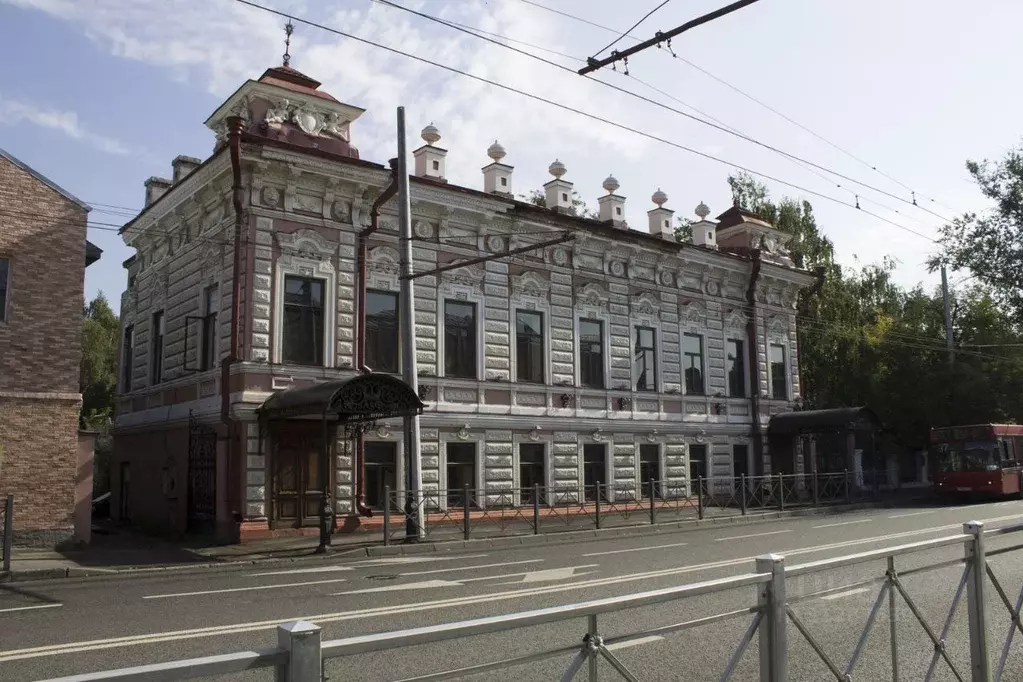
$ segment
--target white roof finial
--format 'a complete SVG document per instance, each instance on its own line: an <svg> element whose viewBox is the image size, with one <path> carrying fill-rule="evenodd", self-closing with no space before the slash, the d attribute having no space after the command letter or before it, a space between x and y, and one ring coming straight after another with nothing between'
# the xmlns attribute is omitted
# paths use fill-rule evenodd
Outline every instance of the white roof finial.
<svg viewBox="0 0 1023 682"><path fill-rule="evenodd" d="M548 170L551 175L558 179L559 179L568 171L565 165L557 159L551 163Z"/></svg>
<svg viewBox="0 0 1023 682"><path fill-rule="evenodd" d="M424 128L421 132L421 137L428 145L432 145L440 140L441 136L439 130L431 123Z"/></svg>
<svg viewBox="0 0 1023 682"><path fill-rule="evenodd" d="M602 187L610 193L608 194L613 194L620 186L616 178L610 175L604 180Z"/></svg>
<svg viewBox="0 0 1023 682"><path fill-rule="evenodd" d="M490 158L495 162L500 162L506 155L506 151L504 147L500 145L496 139L493 144L488 148L487 153Z"/></svg>
<svg viewBox="0 0 1023 682"><path fill-rule="evenodd" d="M659 187L651 197L652 202L656 204L658 207L662 207L664 203L668 200L668 197Z"/></svg>
<svg viewBox="0 0 1023 682"><path fill-rule="evenodd" d="M708 206L701 201L695 210L696 215L702 220L706 218L710 214L710 210Z"/></svg>

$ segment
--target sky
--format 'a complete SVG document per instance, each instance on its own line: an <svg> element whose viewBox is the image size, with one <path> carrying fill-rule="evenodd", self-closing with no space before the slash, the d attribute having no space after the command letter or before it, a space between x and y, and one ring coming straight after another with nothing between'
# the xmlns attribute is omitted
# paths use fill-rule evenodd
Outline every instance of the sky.
<svg viewBox="0 0 1023 682"><path fill-rule="evenodd" d="M651 194L660 187L677 215L690 217L701 200L717 215L731 204L727 176L741 166L764 174L772 197L791 196L811 201L821 230L834 241L840 262L850 267L895 258L899 284L934 286L938 278L924 266L939 226L953 215L987 207L965 169L966 159L995 159L1020 142L1023 89L1013 87L1023 55L1017 27L1023 24L1023 4L1012 0L966 3L952 0L764 0L677 37L669 50L652 49L629 60L628 71L603 69L594 77L703 118L849 178L844 179L723 131L502 47L371 0L255 0L296 16L291 65L323 83L322 90L367 111L351 128L362 158L383 163L396 153L395 107L406 106L412 148L421 144L417 133L430 122L441 131L450 182L481 189L487 147L496 139L506 148L518 194L541 186L555 157L564 163L577 192L594 208L606 175L617 177L631 227L645 231ZM0 76L0 146L91 205L89 239L105 252L86 272L86 297L104 291L116 307L127 278L120 263L132 253L115 233L142 205L146 178L171 175L171 160L179 154L208 158L214 135L202 123L241 83L282 62L285 19L232 0L0 0L0 43L10 57ZM552 9L622 32L659 3L655 0L392 0L398 4L535 46L505 43L574 69L618 34L557 14ZM671 0L632 32L643 39L726 4L723 0ZM305 24L302 18L538 95L563 106L541 102ZM565 110L568 106L643 132L660 141ZM800 123L801 128L751 98Z"/></svg>

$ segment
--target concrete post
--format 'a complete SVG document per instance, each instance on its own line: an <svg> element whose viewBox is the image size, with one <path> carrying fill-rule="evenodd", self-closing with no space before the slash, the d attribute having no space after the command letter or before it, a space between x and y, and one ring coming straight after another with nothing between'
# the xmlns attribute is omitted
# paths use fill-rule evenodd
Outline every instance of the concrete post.
<svg viewBox="0 0 1023 682"><path fill-rule="evenodd" d="M985 607L984 589L986 580L986 560L983 533L984 522L972 521L963 524L963 532L974 537L965 544L965 558L970 570L967 585L967 602L970 644L971 682L991 682L990 659L988 649L988 638Z"/></svg>
<svg viewBox="0 0 1023 682"><path fill-rule="evenodd" d="M787 620L784 557L772 554L756 558L756 572L770 574L772 580L759 586L758 604L762 611L762 619L759 627L760 637L760 682L787 682L787 641L786 630Z"/></svg>
<svg viewBox="0 0 1023 682"><path fill-rule="evenodd" d="M321 634L321 628L313 623L302 621L296 621L278 626L278 645L289 652L288 664L277 668L274 682L320 682L322 677Z"/></svg>

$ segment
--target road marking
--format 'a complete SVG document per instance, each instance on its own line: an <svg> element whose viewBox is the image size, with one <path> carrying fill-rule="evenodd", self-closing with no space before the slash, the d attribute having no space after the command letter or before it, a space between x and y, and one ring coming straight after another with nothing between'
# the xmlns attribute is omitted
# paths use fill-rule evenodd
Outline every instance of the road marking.
<svg viewBox="0 0 1023 682"><path fill-rule="evenodd" d="M184 597L252 591L276 589L346 582L346 579L330 579L332 580L309 581L305 582L252 586L245 587L203 591L150 595L146 595L141 598L146 599L158 599Z"/></svg>
<svg viewBox="0 0 1023 682"><path fill-rule="evenodd" d="M599 556L646 551L685 546L689 543L681 542L683 543L676 543L656 546L625 549L589 553L581 555L584 557L590 557Z"/></svg>
<svg viewBox="0 0 1023 682"><path fill-rule="evenodd" d="M849 596L864 593L870 591L870 588L865 587L861 588L857 588L824 596L819 599L823 600L835 600Z"/></svg>
<svg viewBox="0 0 1023 682"><path fill-rule="evenodd" d="M463 586L463 582L449 581L437 579L410 583L388 585L379 587L332 593L331 596L338 596L379 593L407 590L413 590L434 588Z"/></svg>
<svg viewBox="0 0 1023 682"><path fill-rule="evenodd" d="M890 515L886 518L891 519L896 519L916 516L933 514L936 510L927 510L923 511L920 511L900 514Z"/></svg>
<svg viewBox="0 0 1023 682"><path fill-rule="evenodd" d="M375 618L382 616L433 610L581 590L591 590L602 586L647 580L708 569L727 567L752 562L755 556L698 565L582 581L560 585L551 585L449 599L321 614L276 617L272 620L248 622L199 628L48 645L12 650L0 651L0 663L19 660L158 643L214 636L273 630L282 622L302 620L323 623ZM961 530L961 523L934 527L779 552L784 555L793 556L950 530ZM1023 518L1023 513L980 520L988 524Z"/></svg>
<svg viewBox="0 0 1023 682"><path fill-rule="evenodd" d="M725 541L743 539L775 535L793 532L790 528L785 530L771 531L767 532L736 536L731 536L723 538L718 538L714 540L717 542L721 542Z"/></svg>
<svg viewBox="0 0 1023 682"><path fill-rule="evenodd" d="M863 523L867 523L875 521L875 519L860 519L862 520L857 520L834 523L819 525L811 527L814 529L820 529L844 526Z"/></svg>
<svg viewBox="0 0 1023 682"><path fill-rule="evenodd" d="M1000 507L1002 506L1017 505L1020 503L1018 500L1011 500L1003 502L996 503L992 506Z"/></svg>
<svg viewBox="0 0 1023 682"><path fill-rule="evenodd" d="M0 609L0 613L5 613L41 609L56 608L64 605L61 603L55 603L51 604L47 604L27 606Z"/></svg>
<svg viewBox="0 0 1023 682"><path fill-rule="evenodd" d="M405 572L398 574L403 577L441 573L449 573L457 571L467 571L479 569L508 566L520 565L525 564L542 563L544 559L534 559L532 560L525 560L513 562L507 562L461 567L441 569L436 569L424 571Z"/></svg>
<svg viewBox="0 0 1023 682"><path fill-rule="evenodd" d="M558 568L528 572L524 573L521 583L530 583L554 581L567 579L581 574L574 573L577 569L596 568L599 564L584 565Z"/></svg>
<svg viewBox="0 0 1023 682"><path fill-rule="evenodd" d="M346 571L351 571L355 569L343 566L326 566L321 567L298 569L293 569L255 573L245 574L249 577L256 577L271 576L295 574L324 573Z"/></svg>
<svg viewBox="0 0 1023 682"><path fill-rule="evenodd" d="M606 646L606 649L611 650L618 650L665 640L663 636L658 636L654 635L610 644Z"/></svg>
<svg viewBox="0 0 1023 682"><path fill-rule="evenodd" d="M515 584L563 580L584 575L575 573L576 568L589 568L596 567L597 563L583 566L568 567L538 571L516 573L451 580L436 579L409 583L402 583L370 588L334 593L330 596L339 596L414 590L449 587L461 587L468 583L516 577L522 577L522 580L502 584Z"/></svg>
<svg viewBox="0 0 1023 682"><path fill-rule="evenodd" d="M351 563L357 567L362 566L396 565L405 564L412 564L462 560L466 559L483 558L487 557L487 554L476 554L472 555L463 555L440 557L391 557L363 560Z"/></svg>

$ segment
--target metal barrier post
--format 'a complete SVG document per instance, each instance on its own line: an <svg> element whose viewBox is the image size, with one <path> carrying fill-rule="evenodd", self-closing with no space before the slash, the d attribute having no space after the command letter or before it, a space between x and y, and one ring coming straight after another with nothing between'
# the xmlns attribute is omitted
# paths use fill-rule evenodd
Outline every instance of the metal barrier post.
<svg viewBox="0 0 1023 682"><path fill-rule="evenodd" d="M747 513L746 477L744 473L740 475L741 495L741 511L742 515L746 515Z"/></svg>
<svg viewBox="0 0 1023 682"><path fill-rule="evenodd" d="M703 498L703 478L699 476L697 478L697 497L698 519L702 521L704 517Z"/></svg>
<svg viewBox="0 0 1023 682"><path fill-rule="evenodd" d="M598 676L597 643L599 639L597 615L593 614L588 617L588 634L587 639L589 644L588 669L588 682L598 682Z"/></svg>
<svg viewBox="0 0 1023 682"><path fill-rule="evenodd" d="M760 625L760 682L787 682L787 638L786 633L787 613L784 560L783 556L771 554L756 558L756 572L772 575L771 581L760 585L758 593L758 604L763 615Z"/></svg>
<svg viewBox="0 0 1023 682"><path fill-rule="evenodd" d="M391 527L390 508L390 486L385 484L384 489L383 529L384 538L383 542L385 546L390 544Z"/></svg>
<svg viewBox="0 0 1023 682"><path fill-rule="evenodd" d="M277 667L275 673L275 682L320 682L322 676L321 627L306 621L298 621L280 625L277 630L279 646L288 651L289 656L287 665Z"/></svg>
<svg viewBox="0 0 1023 682"><path fill-rule="evenodd" d="M595 485L595 525L597 530L601 530L601 503L602 483L598 481Z"/></svg>
<svg viewBox="0 0 1023 682"><path fill-rule="evenodd" d="M469 489L469 487L467 483L463 488L463 536L464 540L469 540L471 532L470 521Z"/></svg>
<svg viewBox="0 0 1023 682"><path fill-rule="evenodd" d="M656 524L656 503L655 499L656 489L656 482L652 478L649 483L650 487L650 503L649 507L650 517L650 524Z"/></svg>
<svg viewBox="0 0 1023 682"><path fill-rule="evenodd" d="M539 534L540 530L540 513L539 490L539 485L534 483L533 490L533 518L534 534Z"/></svg>
<svg viewBox="0 0 1023 682"><path fill-rule="evenodd" d="M819 507L819 498L818 475L816 471L815 471L812 478L813 484L813 499L814 507Z"/></svg>
<svg viewBox="0 0 1023 682"><path fill-rule="evenodd" d="M970 642L971 682L991 682L990 660L988 648L984 593L987 564L985 553L983 534L984 522L972 521L963 524L963 533L974 536L965 546L965 558L970 570L967 585L967 601Z"/></svg>
<svg viewBox="0 0 1023 682"><path fill-rule="evenodd" d="M785 494L784 479L783 474L778 473L779 494L780 508L783 512L785 509Z"/></svg>
<svg viewBox="0 0 1023 682"><path fill-rule="evenodd" d="M844 469L844 485L845 499L847 504L851 502L851 490L849 473L848 469Z"/></svg>
<svg viewBox="0 0 1023 682"><path fill-rule="evenodd" d="M6 573L10 571L13 537L13 520L14 498L13 494L6 495L6 501L3 532L3 569Z"/></svg>

